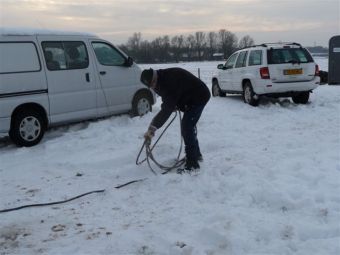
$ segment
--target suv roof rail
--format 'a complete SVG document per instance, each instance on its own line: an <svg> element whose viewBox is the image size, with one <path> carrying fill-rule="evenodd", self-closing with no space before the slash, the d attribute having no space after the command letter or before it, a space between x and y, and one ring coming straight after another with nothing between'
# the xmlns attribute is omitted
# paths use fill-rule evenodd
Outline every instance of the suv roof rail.
<svg viewBox="0 0 340 255"><path fill-rule="evenodd" d="M247 49L247 48L260 47L267 47L267 48L272 46L279 45L295 45L301 47L303 46L299 43L293 42L277 42L275 43L263 43L249 46L241 48L240 50Z"/></svg>
<svg viewBox="0 0 340 255"><path fill-rule="evenodd" d="M262 46L267 47L273 45L294 45L302 47L301 44L294 42L278 42L274 43L264 43L259 46Z"/></svg>
<svg viewBox="0 0 340 255"><path fill-rule="evenodd" d="M268 47L276 45L293 45L297 46L302 47L302 45L298 43L294 42L278 42L274 43L264 43L256 45L253 45L241 48L240 50L241 50L254 47Z"/></svg>
<svg viewBox="0 0 340 255"><path fill-rule="evenodd" d="M241 50L254 47L262 46L264 45L250 45L252 46L248 46L238 49Z"/></svg>
<svg viewBox="0 0 340 255"><path fill-rule="evenodd" d="M288 45L292 45L301 46L301 45L300 43L292 42L278 42L274 43L264 43L260 44L268 47L270 45L281 45L283 44Z"/></svg>

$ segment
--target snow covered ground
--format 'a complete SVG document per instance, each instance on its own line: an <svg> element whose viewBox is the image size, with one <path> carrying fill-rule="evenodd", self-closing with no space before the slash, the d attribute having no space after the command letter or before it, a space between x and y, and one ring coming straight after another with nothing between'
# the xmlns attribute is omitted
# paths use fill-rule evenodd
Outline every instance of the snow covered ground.
<svg viewBox="0 0 340 255"><path fill-rule="evenodd" d="M244 104L240 96L229 96L225 98L212 98L204 111L198 126L198 134L204 159L198 176L170 174L153 176L147 165L135 166L135 160L143 141L143 134L149 123L160 107L159 101L153 112L142 118L131 118L125 115L53 129L47 133L41 144L31 148L17 148L6 139L0 140L0 210L27 204L57 201L96 189L106 189L105 193L93 194L62 205L26 209L0 214L0 254L81 254L200 255L268 255L290 254L309 255L340 255L340 87L324 85L316 89L308 105L296 105L288 99L264 100L255 108ZM169 129L156 149L155 155L164 162L175 158L179 147L179 129L177 120ZM216 69L217 62L177 64L196 74L199 67L202 79L210 86L211 72ZM139 178L149 178L143 182L133 184L117 190L114 186ZM317 58L321 70L327 70L327 59ZM170 67L176 64L151 65L155 68Z"/></svg>

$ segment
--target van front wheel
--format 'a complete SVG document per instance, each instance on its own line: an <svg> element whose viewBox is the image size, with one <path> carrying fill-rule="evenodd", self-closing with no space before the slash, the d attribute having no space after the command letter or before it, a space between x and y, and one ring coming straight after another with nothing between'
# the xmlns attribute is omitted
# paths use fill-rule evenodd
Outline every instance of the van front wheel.
<svg viewBox="0 0 340 255"><path fill-rule="evenodd" d="M45 131L44 128L44 124L43 119L37 112L32 110L22 111L15 115L13 120L9 134L14 143L19 146L31 147L39 143L43 137Z"/></svg>
<svg viewBox="0 0 340 255"><path fill-rule="evenodd" d="M147 93L143 92L139 92L135 97L132 103L132 116L142 116L152 111L152 105L150 97Z"/></svg>

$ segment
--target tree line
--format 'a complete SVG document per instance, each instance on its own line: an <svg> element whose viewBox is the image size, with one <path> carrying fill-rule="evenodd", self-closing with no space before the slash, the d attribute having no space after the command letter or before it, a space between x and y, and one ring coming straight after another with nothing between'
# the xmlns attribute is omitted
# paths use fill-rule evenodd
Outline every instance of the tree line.
<svg viewBox="0 0 340 255"><path fill-rule="evenodd" d="M217 32L195 32L194 34L184 35L178 35L171 37L167 35L158 37L151 41L143 40L141 32L136 32L128 39L127 43L119 46L124 51L133 58L138 63L158 63L171 62L190 61L219 60L228 58L232 53L238 49L254 45L254 40L249 35L243 36L239 41L235 34L225 29L222 29Z"/></svg>

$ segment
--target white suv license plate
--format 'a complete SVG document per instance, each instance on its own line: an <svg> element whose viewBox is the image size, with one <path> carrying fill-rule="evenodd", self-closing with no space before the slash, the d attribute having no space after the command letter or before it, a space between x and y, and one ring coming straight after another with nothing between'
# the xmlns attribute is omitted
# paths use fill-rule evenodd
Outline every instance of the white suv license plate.
<svg viewBox="0 0 340 255"><path fill-rule="evenodd" d="M303 74L303 70L302 68L300 69L287 69L283 70L283 74L286 75L301 75Z"/></svg>

